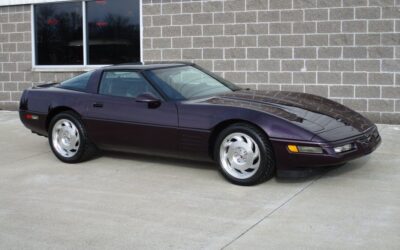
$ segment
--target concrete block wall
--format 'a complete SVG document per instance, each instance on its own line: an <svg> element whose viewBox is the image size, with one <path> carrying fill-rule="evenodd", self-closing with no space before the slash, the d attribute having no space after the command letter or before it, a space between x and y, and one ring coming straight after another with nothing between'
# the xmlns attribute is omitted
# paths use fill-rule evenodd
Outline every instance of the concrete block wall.
<svg viewBox="0 0 400 250"><path fill-rule="evenodd" d="M213 1L199 0L143 0L143 61L176 60L193 61L219 74L240 85L257 89L299 91L318 94L338 101L366 115L376 122L400 124L400 0L217 0ZM0 109L17 109L21 90L41 82L62 81L80 72L50 72L31 70L31 9L29 5L20 6L0 7Z"/></svg>
<svg viewBox="0 0 400 250"><path fill-rule="evenodd" d="M0 42L1 47L0 54L0 108L10 109L14 109L19 99L21 91L26 88L31 86L32 74L30 73L31 67L31 41L30 18L30 8L26 8L23 6L16 6L12 7L0 7L0 21L1 25Z"/></svg>
<svg viewBox="0 0 400 250"><path fill-rule="evenodd" d="M20 5L18 6L12 6L0 7L0 109L13 110L17 110L20 97L23 90L36 84L48 82L61 81L80 73L81 72L46 72L32 71L31 27L31 5Z"/></svg>
<svg viewBox="0 0 400 250"><path fill-rule="evenodd" d="M218 0L214 1L184 0L143 0L143 43L144 47L143 56L145 61L176 60L193 61L217 73L238 84L261 90L291 90L318 94L338 101L366 115L376 122L400 124L400 0L388 0Z"/></svg>

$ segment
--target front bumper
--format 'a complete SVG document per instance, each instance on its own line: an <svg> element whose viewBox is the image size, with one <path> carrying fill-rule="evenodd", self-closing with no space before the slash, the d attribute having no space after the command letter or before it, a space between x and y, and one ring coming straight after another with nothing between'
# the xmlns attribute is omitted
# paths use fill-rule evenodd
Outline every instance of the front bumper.
<svg viewBox="0 0 400 250"><path fill-rule="evenodd" d="M340 165L349 161L372 153L381 143L381 138L376 127L374 127L369 129L362 134L356 137L344 139L339 141L323 143L314 143L310 142L275 139L271 138L271 142L275 153L277 165L277 170L298 170L301 168L319 167ZM319 146L324 150L323 154L299 153L290 153L286 147L290 144L309 146ZM354 144L355 147L349 151L341 153L336 153L333 148L345 145L350 143Z"/></svg>

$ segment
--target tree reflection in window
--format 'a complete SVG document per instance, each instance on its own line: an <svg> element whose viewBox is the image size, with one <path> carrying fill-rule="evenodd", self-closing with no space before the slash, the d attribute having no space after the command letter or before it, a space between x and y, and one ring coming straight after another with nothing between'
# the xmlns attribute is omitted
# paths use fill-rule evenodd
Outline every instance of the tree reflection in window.
<svg viewBox="0 0 400 250"><path fill-rule="evenodd" d="M94 1L86 1L86 10L82 10L83 6L82 1L41 4L35 5L34 11L35 45L36 65L83 65L86 57L86 64L111 64L140 61L140 55L141 51L140 42L140 11L139 0L96 0ZM83 25L83 21L82 12L86 11L87 23ZM83 40L83 26L86 25L87 33L87 37ZM83 54L86 47L87 55Z"/></svg>
<svg viewBox="0 0 400 250"><path fill-rule="evenodd" d="M88 1L87 4L88 40L88 64L108 64L130 62L140 61L140 31L139 0L114 0L108 1L104 0Z"/></svg>
<svg viewBox="0 0 400 250"><path fill-rule="evenodd" d="M76 65L83 64L82 29L82 4L78 2L72 2L74 3L51 4L35 5L35 18L36 60L36 65Z"/></svg>

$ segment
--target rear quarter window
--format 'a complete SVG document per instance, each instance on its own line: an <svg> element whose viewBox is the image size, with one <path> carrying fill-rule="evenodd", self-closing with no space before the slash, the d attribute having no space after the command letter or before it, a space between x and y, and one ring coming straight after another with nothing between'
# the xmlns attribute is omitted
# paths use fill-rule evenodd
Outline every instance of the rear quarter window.
<svg viewBox="0 0 400 250"><path fill-rule="evenodd" d="M74 77L65 81L61 82L60 85L63 89L64 88L82 91L85 90L86 90L91 74L92 76L93 71L90 71Z"/></svg>

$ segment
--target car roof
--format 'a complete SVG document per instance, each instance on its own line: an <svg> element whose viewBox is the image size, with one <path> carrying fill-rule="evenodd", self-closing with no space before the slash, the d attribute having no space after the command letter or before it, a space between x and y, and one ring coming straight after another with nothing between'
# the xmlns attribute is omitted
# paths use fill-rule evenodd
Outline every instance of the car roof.
<svg viewBox="0 0 400 250"><path fill-rule="evenodd" d="M148 70L164 68L172 67L183 66L193 65L193 63L185 62L158 62L156 63L128 63L120 64L109 66L104 67L103 69L124 69L143 70Z"/></svg>

